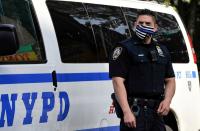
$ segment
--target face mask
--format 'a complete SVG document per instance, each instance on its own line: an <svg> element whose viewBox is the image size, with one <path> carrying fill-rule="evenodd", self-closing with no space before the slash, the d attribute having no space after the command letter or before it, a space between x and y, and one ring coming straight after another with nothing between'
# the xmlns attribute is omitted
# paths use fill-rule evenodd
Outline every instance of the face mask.
<svg viewBox="0 0 200 131"><path fill-rule="evenodd" d="M137 24L135 31L136 35L141 39L143 39L141 40L145 39L146 36L151 36L156 32L153 30L154 28L148 26L138 25Z"/></svg>

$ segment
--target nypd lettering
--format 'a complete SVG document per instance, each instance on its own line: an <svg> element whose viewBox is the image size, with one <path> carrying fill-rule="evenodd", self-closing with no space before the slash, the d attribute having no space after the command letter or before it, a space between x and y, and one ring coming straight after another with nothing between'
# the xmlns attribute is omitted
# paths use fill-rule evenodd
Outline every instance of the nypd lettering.
<svg viewBox="0 0 200 131"><path fill-rule="evenodd" d="M35 103L39 103L37 102L42 101L42 107L40 111L40 118L38 122L39 123L47 123L49 118L50 120L51 118L47 115L55 108L53 107L58 106L59 108L59 110L57 114L57 121L62 121L67 117L69 110L69 101L68 94L65 92L59 92L59 103L55 103L55 96L54 92L42 92L42 97L40 98L38 98L38 93L36 92L32 92L34 93L23 93L21 98L19 98L19 94L1 94L0 97L0 102L1 108L0 106L1 111L0 116L0 128L2 127L9 126L7 127L13 126L13 122L15 121L16 109L17 104L16 103L17 101L22 100L25 111L25 113L23 117L23 121L21 122L23 125L32 124L32 121L34 117L32 113L35 110L39 110L35 108ZM40 99L42 100L37 100Z"/></svg>
<svg viewBox="0 0 200 131"><path fill-rule="evenodd" d="M114 50L112 57L113 60L115 60L119 57L122 52L122 47L116 47Z"/></svg>

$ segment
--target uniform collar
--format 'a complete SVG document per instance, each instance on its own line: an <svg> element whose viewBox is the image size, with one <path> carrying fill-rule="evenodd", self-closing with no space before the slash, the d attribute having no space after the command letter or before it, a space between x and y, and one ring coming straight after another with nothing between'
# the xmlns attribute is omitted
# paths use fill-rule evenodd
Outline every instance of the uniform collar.
<svg viewBox="0 0 200 131"><path fill-rule="evenodd" d="M137 37L135 33L134 34L131 39L133 40L135 45L144 45L146 47L150 47L156 45L156 43L157 43L155 39L152 39L150 44L144 44L142 40Z"/></svg>

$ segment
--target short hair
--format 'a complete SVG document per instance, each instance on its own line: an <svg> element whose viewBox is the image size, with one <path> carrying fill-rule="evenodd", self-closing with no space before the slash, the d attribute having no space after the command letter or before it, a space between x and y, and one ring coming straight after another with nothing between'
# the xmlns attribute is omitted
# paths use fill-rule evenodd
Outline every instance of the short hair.
<svg viewBox="0 0 200 131"><path fill-rule="evenodd" d="M152 17L154 19L155 23L157 23L157 19L156 14L152 11L148 9L142 9L141 11L140 9L136 18L136 20L137 20L139 16L143 15L147 15Z"/></svg>

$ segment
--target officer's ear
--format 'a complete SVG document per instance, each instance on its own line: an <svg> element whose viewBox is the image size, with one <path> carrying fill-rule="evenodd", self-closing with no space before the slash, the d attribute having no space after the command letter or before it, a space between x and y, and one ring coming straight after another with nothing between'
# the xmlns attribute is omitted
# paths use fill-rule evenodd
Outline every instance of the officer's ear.
<svg viewBox="0 0 200 131"><path fill-rule="evenodd" d="M133 24L133 28L135 31L137 24L136 20Z"/></svg>
<svg viewBox="0 0 200 131"><path fill-rule="evenodd" d="M158 29L158 25L156 24L154 24L154 29L153 29L155 33Z"/></svg>

